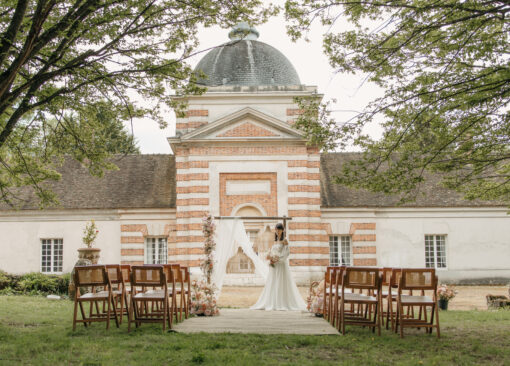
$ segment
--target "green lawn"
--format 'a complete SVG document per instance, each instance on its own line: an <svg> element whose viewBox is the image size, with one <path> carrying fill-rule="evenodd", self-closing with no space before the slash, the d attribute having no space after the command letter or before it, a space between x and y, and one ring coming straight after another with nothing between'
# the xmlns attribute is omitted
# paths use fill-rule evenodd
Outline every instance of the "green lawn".
<svg viewBox="0 0 510 366"><path fill-rule="evenodd" d="M447 311L440 314L442 338L438 340L435 335L427 335L424 331L410 330L409 335L403 339L388 331L383 331L381 338L365 329L349 326L347 336L304 336L272 335L206 334L191 335L172 333L162 333L160 325L145 324L128 334L126 324L106 331L104 323L94 324L86 330L81 323L76 332L72 332L72 302L65 300L50 300L40 297L14 296L0 296L0 365L61 365L109 365L196 364L273 365L277 364L298 365L338 364L369 365L441 365L445 364L466 365L510 365L510 311L478 312Z"/></svg>

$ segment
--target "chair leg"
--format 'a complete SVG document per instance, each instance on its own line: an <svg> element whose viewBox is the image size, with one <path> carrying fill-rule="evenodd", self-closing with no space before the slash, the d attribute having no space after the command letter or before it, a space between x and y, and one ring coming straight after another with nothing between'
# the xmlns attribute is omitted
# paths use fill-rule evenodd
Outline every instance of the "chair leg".
<svg viewBox="0 0 510 366"><path fill-rule="evenodd" d="M381 300L376 306L376 310L378 317L377 322L378 332L378 336L381 336L381 327L382 317L383 307L382 298Z"/></svg>
<svg viewBox="0 0 510 366"><path fill-rule="evenodd" d="M437 307L437 303L433 305L433 309L435 310L436 315L436 323L437 337L440 338L440 333L439 316L439 312ZM431 330L432 332L432 327Z"/></svg>
<svg viewBox="0 0 510 366"><path fill-rule="evenodd" d="M110 321L111 311L111 307L112 299L111 294L109 294L108 299L107 315L106 326L107 331L109 329ZM103 306L104 308L104 303Z"/></svg>
<svg viewBox="0 0 510 366"><path fill-rule="evenodd" d="M399 321L400 313L399 312L398 301L396 305L395 322L395 326L393 330L396 334L398 331Z"/></svg>
<svg viewBox="0 0 510 366"><path fill-rule="evenodd" d="M78 306L77 300L75 298L74 304L73 321L73 331L77 330L76 329L76 322Z"/></svg>
<svg viewBox="0 0 510 366"><path fill-rule="evenodd" d="M82 302L79 302L80 311L82 315L82 320L86 320L87 318L86 319L86 314L84 310ZM88 326L87 322L83 321L84 327L87 327Z"/></svg>
<svg viewBox="0 0 510 366"><path fill-rule="evenodd" d="M117 300L112 297L112 304L114 315L116 326L118 329L119 327L119 321L117 311Z"/></svg>
<svg viewBox="0 0 510 366"><path fill-rule="evenodd" d="M171 300L170 303L167 303L167 306L165 311L167 311L167 316L169 329L172 329L172 325L173 321L172 316L173 315L171 311Z"/></svg>
<svg viewBox="0 0 510 366"><path fill-rule="evenodd" d="M400 337L403 338L404 336L404 326L403 311L402 303L398 302L400 317Z"/></svg>
<svg viewBox="0 0 510 366"><path fill-rule="evenodd" d="M163 305L163 332L165 332L166 328L166 323L167 319L166 319L168 303L168 297L167 297L162 301Z"/></svg>
<svg viewBox="0 0 510 366"><path fill-rule="evenodd" d="M132 320L133 316L133 311L134 304L132 302L134 301L131 301L128 312L128 333L129 331L130 333Z"/></svg>
<svg viewBox="0 0 510 366"><path fill-rule="evenodd" d="M342 334L345 335L345 316L344 312L345 306L343 305L345 305L344 301L342 301L341 306L341 310L340 317L341 315L340 321L342 329Z"/></svg>

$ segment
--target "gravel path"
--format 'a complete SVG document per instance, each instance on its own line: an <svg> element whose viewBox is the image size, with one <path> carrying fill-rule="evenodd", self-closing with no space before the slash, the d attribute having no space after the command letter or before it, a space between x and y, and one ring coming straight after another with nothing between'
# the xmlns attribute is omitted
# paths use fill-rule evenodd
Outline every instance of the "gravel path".
<svg viewBox="0 0 510 366"><path fill-rule="evenodd" d="M508 296L508 287L502 286L456 286L458 293L456 297L449 302L449 310L487 310L486 300L485 296L488 294L497 295L504 295ZM218 302L219 307L247 308L254 304L257 300L262 290L262 287L236 287L224 286ZM300 292L305 300L308 294L308 287L299 287Z"/></svg>

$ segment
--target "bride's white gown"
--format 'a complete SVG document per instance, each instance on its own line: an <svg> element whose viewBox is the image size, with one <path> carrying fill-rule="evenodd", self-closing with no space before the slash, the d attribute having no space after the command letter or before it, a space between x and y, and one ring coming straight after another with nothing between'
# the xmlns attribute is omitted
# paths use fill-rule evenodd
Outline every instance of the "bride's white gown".
<svg viewBox="0 0 510 366"><path fill-rule="evenodd" d="M274 264L274 267L270 266L268 276L263 290L256 304L251 307L251 309L272 310L306 310L306 305L300 294L295 282L292 277L288 261L288 257L290 253L289 246L282 244L282 241L276 241L273 245L270 251L270 255L280 257L280 260Z"/></svg>

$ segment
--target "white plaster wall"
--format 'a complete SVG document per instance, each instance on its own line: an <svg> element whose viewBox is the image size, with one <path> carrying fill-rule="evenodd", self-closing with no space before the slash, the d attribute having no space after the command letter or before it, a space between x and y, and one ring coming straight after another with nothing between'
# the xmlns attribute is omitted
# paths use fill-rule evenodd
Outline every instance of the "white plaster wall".
<svg viewBox="0 0 510 366"><path fill-rule="evenodd" d="M40 272L41 262L41 239L52 238L63 238L63 273L70 272L78 258L77 249L83 247L82 239L84 227L89 219L95 219L99 232L95 246L101 249L100 259L101 263L119 263L120 259L120 226L114 215L103 215L96 213L86 217L72 213L51 216L43 214L39 211L35 216L29 217L25 215L21 216L0 217L0 269L12 273Z"/></svg>
<svg viewBox="0 0 510 366"><path fill-rule="evenodd" d="M425 267L425 251L424 236L430 234L446 236L447 269L438 269L438 275L442 280L458 282L476 280L483 280L487 282L506 278L510 281L510 218L505 208L483 209L470 208L458 209L443 209L427 209L415 210L411 209L343 210L331 210L323 211L323 221L331 223L333 234L348 234L351 222L376 222L377 264L382 267Z"/></svg>

